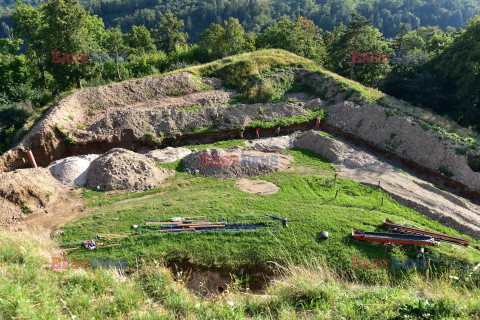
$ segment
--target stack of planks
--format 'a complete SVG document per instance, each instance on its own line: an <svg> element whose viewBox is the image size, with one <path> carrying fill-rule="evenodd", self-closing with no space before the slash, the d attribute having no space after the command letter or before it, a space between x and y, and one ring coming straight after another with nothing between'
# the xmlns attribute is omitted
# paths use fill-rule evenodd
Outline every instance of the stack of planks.
<svg viewBox="0 0 480 320"><path fill-rule="evenodd" d="M146 225L159 225L160 227L159 232L173 232L192 231L200 229L208 229L221 228L225 228L225 223L220 223L203 220L187 220L189 221L169 222L159 222L155 221L147 222Z"/></svg>

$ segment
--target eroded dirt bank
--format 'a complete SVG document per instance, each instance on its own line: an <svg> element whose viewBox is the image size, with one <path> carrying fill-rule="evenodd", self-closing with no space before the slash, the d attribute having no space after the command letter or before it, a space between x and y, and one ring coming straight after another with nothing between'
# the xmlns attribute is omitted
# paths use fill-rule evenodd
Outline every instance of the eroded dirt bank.
<svg viewBox="0 0 480 320"><path fill-rule="evenodd" d="M475 238L480 238L480 207L468 200L439 189L430 183L404 173L390 164L381 161L371 153L353 148L344 142L314 131L310 131L302 135L294 142L296 146L312 150L331 160L338 171L340 177L350 179L374 187L379 187L385 191L401 204L422 213L446 226L450 227Z"/></svg>
<svg viewBox="0 0 480 320"><path fill-rule="evenodd" d="M65 98L49 111L46 116L22 141L17 147L2 155L0 159L0 171L8 171L29 166L25 152L25 148L30 148L41 166L46 166L51 162L68 156L95 153L103 153L113 148L123 148L136 151L146 147L150 149L238 138L253 138L254 129L240 129L255 121L270 121L284 117L300 117L317 108L324 108L328 113L328 118L321 125L324 130L336 136L347 138L353 143L368 147L424 174L423 178L433 181L440 181L472 199L480 197L480 173L474 171L469 162L470 157L480 157L480 152L457 141L444 139L441 132L426 128L413 119L390 111L381 106L367 104L354 92L345 92L334 79L307 70L293 70L293 85L309 89L309 94L296 93L297 101L266 104L243 104L231 105L227 103L237 94L232 91L222 90L220 79L201 79L187 73L142 79L82 90ZM306 122L295 127L302 129L311 129L314 123ZM262 137L274 134L275 127L262 131ZM284 71L273 75L272 79L286 75ZM293 128L282 128L282 133ZM197 133L203 130L216 132Z"/></svg>

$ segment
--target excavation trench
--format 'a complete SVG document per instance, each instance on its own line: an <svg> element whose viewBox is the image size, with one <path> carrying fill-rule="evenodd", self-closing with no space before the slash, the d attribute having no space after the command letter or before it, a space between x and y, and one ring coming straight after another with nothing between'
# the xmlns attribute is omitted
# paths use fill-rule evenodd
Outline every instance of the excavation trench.
<svg viewBox="0 0 480 320"><path fill-rule="evenodd" d="M187 134L174 138L165 138L158 144L147 138L138 139L131 130L125 130L119 135L99 140L73 143L68 143L63 134L58 129L54 129L54 136L42 146L34 146L31 150L39 166L47 166L54 161L71 156L94 154L102 154L114 148L122 148L134 151L141 151L147 149L162 149L170 146L175 147L186 145L192 145L207 144L219 141L238 139L256 139L255 128L248 128L244 130L233 130L218 132ZM466 198L477 204L480 204L480 192L476 191L465 185L439 173L378 146L357 136L325 122L320 120L321 130L374 154L390 163L407 171L426 181L447 187L448 191ZM26 159L28 159L26 152L18 150L7 155L4 163L5 171L9 171L21 168L27 168L31 166ZM282 128L281 135L290 134L294 132L313 129L316 123L316 119ZM276 126L260 130L262 138L275 136Z"/></svg>
<svg viewBox="0 0 480 320"><path fill-rule="evenodd" d="M138 139L134 134L132 130L125 130L119 135L99 140L73 143L68 143L64 136L58 129L54 129L54 138L42 146L37 146L30 148L39 166L48 166L51 162L68 157L73 156L92 154L102 154L114 148L122 148L134 151L138 151L146 149L160 149L168 147L176 147L186 145L194 145L214 143L213 142L236 139L255 139L255 128L248 128L244 130L234 130L218 132L187 134L174 138L165 138L159 143L152 142L150 138ZM28 159L26 152L17 151L16 157L11 155L7 161L5 171L11 171L16 169L32 167L29 163L23 160ZM312 120L307 122L297 124L286 127L281 127L281 132L283 135L292 133L296 131L309 130L314 128L316 120ZM276 127L261 129L261 136L262 138L275 136Z"/></svg>
<svg viewBox="0 0 480 320"><path fill-rule="evenodd" d="M384 160L392 165L402 169L428 182L448 188L448 191L468 199L474 203L480 205L480 193L461 183L430 169L420 165L412 160L409 160L395 153L379 147L373 143L363 139L356 135L344 131L339 128L325 122L321 120L320 125L320 129L325 132L330 134L335 137L339 138L348 143L352 144L365 150Z"/></svg>
<svg viewBox="0 0 480 320"><path fill-rule="evenodd" d="M191 263L185 260L180 261L171 261L166 265L171 271L176 281L184 283L187 288L194 293L207 299L214 298L233 290L247 291L256 294L263 292L275 276L274 272L260 265L249 265L240 267L236 271L223 269L219 268L199 266Z"/></svg>

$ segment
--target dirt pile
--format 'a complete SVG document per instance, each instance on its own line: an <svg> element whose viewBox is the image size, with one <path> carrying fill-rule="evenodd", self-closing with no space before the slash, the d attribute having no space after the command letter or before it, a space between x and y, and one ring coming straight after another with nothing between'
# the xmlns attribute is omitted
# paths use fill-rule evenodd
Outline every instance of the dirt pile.
<svg viewBox="0 0 480 320"><path fill-rule="evenodd" d="M179 147L179 148L168 147L164 149L153 150L144 155L151 159L155 162L162 163L170 163L183 158L192 153L192 151L188 149Z"/></svg>
<svg viewBox="0 0 480 320"><path fill-rule="evenodd" d="M311 150L321 155L336 164L342 164L349 168L356 168L372 166L380 162L374 157L364 152L361 152L343 142L332 137L320 131L314 131L312 130L298 136L298 137L294 142L295 147Z"/></svg>
<svg viewBox="0 0 480 320"><path fill-rule="evenodd" d="M159 185L164 179L170 175L169 171L163 168L156 168L154 161L142 155L125 149L115 148L104 154L92 162L87 179L87 183L90 188L108 191L111 190L144 190L153 188Z"/></svg>
<svg viewBox="0 0 480 320"><path fill-rule="evenodd" d="M257 176L271 174L277 172L284 171L293 159L293 157L284 153L276 152L264 152L248 150L240 147L233 147L228 149L205 149L191 154L184 159L187 172L199 173L207 177L232 178Z"/></svg>
<svg viewBox="0 0 480 320"><path fill-rule="evenodd" d="M230 101L238 95L235 91L229 90L214 90L210 91L206 91L190 93L182 96L166 96L159 99L142 102L131 105L130 107L146 109L178 109L185 108L214 106L220 104Z"/></svg>
<svg viewBox="0 0 480 320"><path fill-rule="evenodd" d="M291 135L289 136L284 136L255 140L252 142L248 142L244 143L249 147L251 147L256 150L281 150L290 149L294 147L294 140L296 139L296 135Z"/></svg>
<svg viewBox="0 0 480 320"><path fill-rule="evenodd" d="M235 184L236 188L245 192L249 193L265 195L273 194L279 191L280 187L270 182L263 180L257 180L239 179Z"/></svg>
<svg viewBox="0 0 480 320"><path fill-rule="evenodd" d="M270 121L286 117L292 118L306 115L307 111L299 104L285 103L256 104L224 105L194 110L172 110L168 112L157 110L139 110L131 108L119 110L113 113L87 128L87 130L97 135L108 136L120 135L123 131L132 131L135 137L140 138L148 137L155 139L165 136L169 137L173 137L180 133L196 132L202 129L212 128L219 131L245 127L254 121Z"/></svg>
<svg viewBox="0 0 480 320"><path fill-rule="evenodd" d="M40 212L45 213L48 205L57 201L62 189L60 185L50 173L49 169L40 168L35 169L21 169L6 173L0 174L0 200L1 204L0 219L0 225L5 225L24 219L26 215Z"/></svg>
<svg viewBox="0 0 480 320"><path fill-rule="evenodd" d="M99 155L91 155L77 156L65 158L54 162L49 165L48 168L54 177L62 184L71 186L76 185L82 187L87 183L87 178L91 162L99 157Z"/></svg>
<svg viewBox="0 0 480 320"><path fill-rule="evenodd" d="M344 159L344 154L347 150L347 146L340 142L328 136L323 133L312 131L310 131L299 136L294 142L295 147L299 148L308 149L313 151L319 154L328 159L334 163L341 163Z"/></svg>

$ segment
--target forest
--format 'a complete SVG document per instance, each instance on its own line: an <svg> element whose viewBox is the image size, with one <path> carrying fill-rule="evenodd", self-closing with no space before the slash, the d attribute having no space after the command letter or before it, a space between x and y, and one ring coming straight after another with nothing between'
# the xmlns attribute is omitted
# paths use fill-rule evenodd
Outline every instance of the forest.
<svg viewBox="0 0 480 320"><path fill-rule="evenodd" d="M331 0L315 2L311 0L277 2L251 1L215 1L211 2L146 0L86 1L71 0L29 1L14 3L4 0L0 4L3 19L0 32L0 153L8 150L15 141L16 134L31 114L51 102L61 93L72 89L99 85L151 75L211 61L231 55L266 48L283 49L313 60L328 70L372 87L417 106L435 111L461 124L477 130L480 119L480 15L480 3L472 0L398 1L350 1ZM80 63L79 54L83 57L104 54L103 58L93 63ZM54 53L56 63L51 63Z"/></svg>

